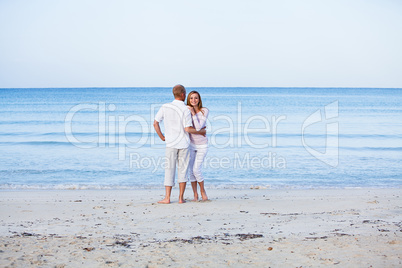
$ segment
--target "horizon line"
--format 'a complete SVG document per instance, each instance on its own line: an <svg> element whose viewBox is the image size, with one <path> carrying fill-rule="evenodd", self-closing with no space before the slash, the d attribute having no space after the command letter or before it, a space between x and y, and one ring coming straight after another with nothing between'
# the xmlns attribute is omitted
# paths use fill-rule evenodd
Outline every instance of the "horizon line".
<svg viewBox="0 0 402 268"><path fill-rule="evenodd" d="M303 86L297 87L275 86L184 86L187 88L259 88L263 89L264 88L271 89L275 88L298 89L402 89L402 87L315 87ZM129 88L167 88L171 89L173 87L157 86L129 86L109 87L111 86L100 87L96 86L92 87L84 87L78 86L80 87L0 87L0 91L2 89L109 89L116 88L114 89Z"/></svg>

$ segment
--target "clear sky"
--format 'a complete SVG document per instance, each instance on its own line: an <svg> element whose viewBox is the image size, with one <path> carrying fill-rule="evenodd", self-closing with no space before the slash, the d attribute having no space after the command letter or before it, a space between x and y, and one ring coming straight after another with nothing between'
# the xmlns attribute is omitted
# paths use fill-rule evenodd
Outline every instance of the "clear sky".
<svg viewBox="0 0 402 268"><path fill-rule="evenodd" d="M207 86L312 87L402 87L402 0L316 0L276 0L205 0L199 1L181 0L114 0L0 0L0 87L141 87L155 86L170 87L180 82L188 87Z"/></svg>

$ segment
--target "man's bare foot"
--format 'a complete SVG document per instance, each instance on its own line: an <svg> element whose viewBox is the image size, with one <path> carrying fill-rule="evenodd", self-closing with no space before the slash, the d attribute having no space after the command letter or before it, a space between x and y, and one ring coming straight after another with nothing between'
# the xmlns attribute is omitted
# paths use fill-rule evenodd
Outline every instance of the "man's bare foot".
<svg viewBox="0 0 402 268"><path fill-rule="evenodd" d="M179 199L179 203L185 203L187 202L183 199Z"/></svg>
<svg viewBox="0 0 402 268"><path fill-rule="evenodd" d="M194 202L198 201L198 194L195 194L194 197L195 198L191 201L195 201Z"/></svg>
<svg viewBox="0 0 402 268"><path fill-rule="evenodd" d="M160 201L157 202L160 204L169 204L170 203L170 199L165 199L167 198L164 199Z"/></svg>

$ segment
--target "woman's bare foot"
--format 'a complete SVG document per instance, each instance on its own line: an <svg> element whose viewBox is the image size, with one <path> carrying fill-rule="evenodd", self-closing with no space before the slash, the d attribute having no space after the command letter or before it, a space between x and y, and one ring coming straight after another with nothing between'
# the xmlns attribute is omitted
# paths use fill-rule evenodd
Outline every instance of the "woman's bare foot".
<svg viewBox="0 0 402 268"><path fill-rule="evenodd" d="M196 202L198 201L198 197L197 182L195 181L193 182L191 182L193 192L194 196L194 199L192 201Z"/></svg>
<svg viewBox="0 0 402 268"><path fill-rule="evenodd" d="M208 199L208 198L205 191L203 192L201 192L202 200L203 201L207 201Z"/></svg>
<svg viewBox="0 0 402 268"><path fill-rule="evenodd" d="M179 203L186 203L186 201L184 199L180 198L179 201Z"/></svg>
<svg viewBox="0 0 402 268"><path fill-rule="evenodd" d="M164 199L160 201L157 202L160 204L169 204L170 203L170 199L164 198L166 199Z"/></svg>

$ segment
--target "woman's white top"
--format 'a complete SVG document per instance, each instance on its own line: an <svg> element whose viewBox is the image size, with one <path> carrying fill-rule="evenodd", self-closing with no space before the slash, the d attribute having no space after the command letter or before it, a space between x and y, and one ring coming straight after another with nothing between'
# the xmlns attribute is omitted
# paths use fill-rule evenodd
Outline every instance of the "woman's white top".
<svg viewBox="0 0 402 268"><path fill-rule="evenodd" d="M210 111L206 108L202 108L202 111L200 111L194 115L193 114L192 119L193 127L198 131L205 127L209 112ZM208 142L208 141L207 137L202 135L196 134L190 134L190 138L191 144L194 147L198 147L202 145L207 146Z"/></svg>

